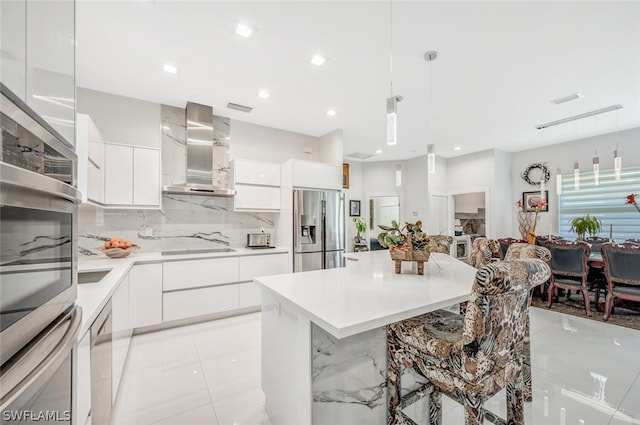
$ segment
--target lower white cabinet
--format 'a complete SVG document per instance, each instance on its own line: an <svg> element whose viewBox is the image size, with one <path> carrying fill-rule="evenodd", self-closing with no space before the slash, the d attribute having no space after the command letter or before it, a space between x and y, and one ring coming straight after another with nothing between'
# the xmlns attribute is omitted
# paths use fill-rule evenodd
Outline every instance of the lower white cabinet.
<svg viewBox="0 0 640 425"><path fill-rule="evenodd" d="M130 300L132 307L132 327L135 328L159 324L162 323L163 285L163 264L157 263L155 264L140 264L134 266L129 275L129 286Z"/></svg>
<svg viewBox="0 0 640 425"><path fill-rule="evenodd" d="M246 283L242 283L237 285L238 289L238 307L243 308L257 306L261 305L261 288L251 281Z"/></svg>
<svg viewBox="0 0 640 425"><path fill-rule="evenodd" d="M116 397L125 363L132 334L131 317L131 312L129 298L129 276L127 275L121 282L112 297L112 400L114 403Z"/></svg>
<svg viewBox="0 0 640 425"><path fill-rule="evenodd" d="M91 375L90 352L90 331L88 331L79 341L76 347L75 353L77 361L77 373L73 376L74 382L73 387L77 389L76 394L77 394L76 403L74 404L72 424L85 424L90 413L91 407Z"/></svg>
<svg viewBox="0 0 640 425"><path fill-rule="evenodd" d="M238 257L225 257L223 258L218 258L178 261L165 262L163 265L163 287L164 291L184 289L236 282L238 281Z"/></svg>
<svg viewBox="0 0 640 425"><path fill-rule="evenodd" d="M238 290L237 285L224 285L210 287L167 292L163 293L163 321L165 322L209 314L234 310L238 308Z"/></svg>

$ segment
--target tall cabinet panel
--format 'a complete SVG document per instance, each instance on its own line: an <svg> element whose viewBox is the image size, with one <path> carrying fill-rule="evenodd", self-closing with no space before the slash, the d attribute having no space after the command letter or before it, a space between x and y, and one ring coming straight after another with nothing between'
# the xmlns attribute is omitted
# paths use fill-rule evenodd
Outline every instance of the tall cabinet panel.
<svg viewBox="0 0 640 425"><path fill-rule="evenodd" d="M110 144L105 144L105 203L111 205L132 205L133 201L133 147Z"/></svg>
<svg viewBox="0 0 640 425"><path fill-rule="evenodd" d="M71 0L61 0L43 1L31 0L26 2L26 103L31 107L67 140L71 145L75 145L75 2Z"/></svg>
<svg viewBox="0 0 640 425"><path fill-rule="evenodd" d="M136 205L159 205L160 203L160 151L156 149L136 148L133 149L133 203Z"/></svg>
<svg viewBox="0 0 640 425"><path fill-rule="evenodd" d="M0 1L0 50L2 53L0 71L0 81L22 100L25 100L26 74L26 0L18 0L14 1Z"/></svg>

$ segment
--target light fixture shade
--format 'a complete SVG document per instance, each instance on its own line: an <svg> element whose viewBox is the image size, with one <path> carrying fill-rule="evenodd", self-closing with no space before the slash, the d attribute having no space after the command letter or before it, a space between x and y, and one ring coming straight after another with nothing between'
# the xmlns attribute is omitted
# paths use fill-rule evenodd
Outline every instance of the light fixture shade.
<svg viewBox="0 0 640 425"><path fill-rule="evenodd" d="M401 163L397 163L396 165L395 178L395 184L398 188L399 187L402 185L402 167Z"/></svg>
<svg viewBox="0 0 640 425"><path fill-rule="evenodd" d="M559 168L557 169L556 182L556 191L557 195L561 195L562 193L562 176L561 169Z"/></svg>
<svg viewBox="0 0 640 425"><path fill-rule="evenodd" d="M594 180L594 184L595 186L599 186L600 182L600 174L599 157L595 156L594 158L593 156L593 162Z"/></svg>
<svg viewBox="0 0 640 425"><path fill-rule="evenodd" d="M580 191L580 179L579 164L580 163L576 162L574 164L574 190L578 191L579 189Z"/></svg>
<svg viewBox="0 0 640 425"><path fill-rule="evenodd" d="M617 148L614 152L614 176L615 180L620 180L621 178L622 162L622 158L618 155L618 151Z"/></svg>
<svg viewBox="0 0 640 425"><path fill-rule="evenodd" d="M435 172L435 161L434 144L429 144L427 148L427 163L428 173L430 174L434 174Z"/></svg>
<svg viewBox="0 0 640 425"><path fill-rule="evenodd" d="M396 145L397 141L397 102L402 100L402 96L393 96L388 98L386 102L387 110L387 145Z"/></svg>

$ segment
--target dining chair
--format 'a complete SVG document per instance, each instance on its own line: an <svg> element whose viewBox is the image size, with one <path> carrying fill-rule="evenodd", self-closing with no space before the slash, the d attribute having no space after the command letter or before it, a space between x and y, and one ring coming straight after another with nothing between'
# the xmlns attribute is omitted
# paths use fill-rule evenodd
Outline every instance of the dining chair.
<svg viewBox="0 0 640 425"><path fill-rule="evenodd" d="M544 247L530 244L526 242L520 243L512 243L509 247L505 255L505 260L513 260L531 258L536 258L543 261L548 264L551 259L550 251ZM523 350L523 368L524 390L524 397L525 401L533 401L532 385L531 364L530 326L530 318L527 313ZM532 294L533 297L533 289Z"/></svg>
<svg viewBox="0 0 640 425"><path fill-rule="evenodd" d="M526 259L497 262L484 266L476 273L465 317L445 310L439 310L392 324L387 327L387 351L388 425L409 424L413 423L401 410L419 400L423 394L429 394L429 425L440 425L442 420L441 395L446 395L464 406L466 425L482 425L485 418L495 423L508 423L495 414L484 409L484 402L506 387L507 419L509 424L520 425L524 424L522 361L523 339L532 288L548 279L551 272L549 266L543 261L536 259ZM428 381L419 388L404 395L401 394L403 367L410 369Z"/></svg>
<svg viewBox="0 0 640 425"><path fill-rule="evenodd" d="M640 245L629 243L619 245L606 243L602 247L603 256L608 289L605 302L605 306L603 320L608 320L613 309L613 304L615 299L622 299L636 302L640 302Z"/></svg>
<svg viewBox="0 0 640 425"><path fill-rule="evenodd" d="M428 236L436 241L436 245L432 252L449 254L451 245L453 242L454 238L450 236L442 235L430 235Z"/></svg>
<svg viewBox="0 0 640 425"><path fill-rule="evenodd" d="M510 238L501 238L497 239L498 243L499 243L500 259L504 261L506 253L510 245L514 243L527 243L527 241L520 239L512 238L508 237Z"/></svg>
<svg viewBox="0 0 640 425"><path fill-rule="evenodd" d="M495 259L499 258L499 242L493 239L489 239L485 237L480 237L473 240L470 258L470 265L476 268L479 268L489 263Z"/></svg>
<svg viewBox="0 0 640 425"><path fill-rule="evenodd" d="M557 288L562 288L569 291L572 290L581 291L583 296L585 312L587 316L591 316L590 307L590 302L587 284L587 278L589 270L588 265L588 259L591 251L587 243L580 241L570 241L563 240L547 242L545 246L551 252L551 261L550 263L552 272L548 294L548 307L551 308L555 297Z"/></svg>

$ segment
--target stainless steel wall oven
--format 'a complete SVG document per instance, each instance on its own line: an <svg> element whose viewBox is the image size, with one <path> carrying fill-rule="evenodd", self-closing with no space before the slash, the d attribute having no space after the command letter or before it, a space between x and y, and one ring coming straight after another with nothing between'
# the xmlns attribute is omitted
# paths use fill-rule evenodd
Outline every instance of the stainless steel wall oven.
<svg viewBox="0 0 640 425"><path fill-rule="evenodd" d="M81 314L75 306L77 277L76 252L77 207L80 197L76 187L76 155L66 140L4 86L0 83L0 125L2 133L2 144L0 152L0 404L2 410L1 423L29 423L28 417L31 408L38 405L38 398L49 385L60 388L56 380L68 382L69 397L53 410L62 412L71 401L71 384L72 350ZM19 415L12 419L9 414Z"/></svg>

